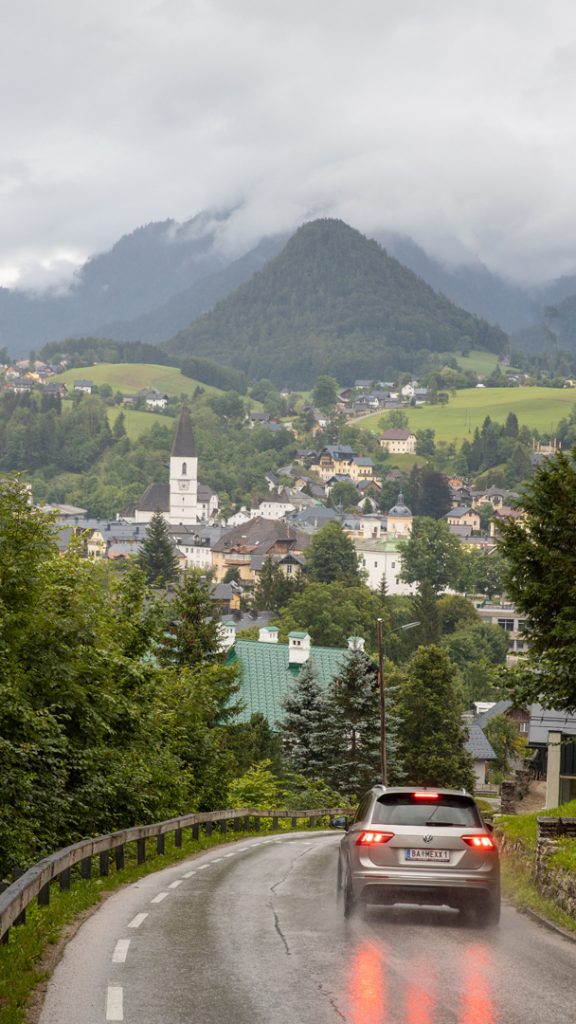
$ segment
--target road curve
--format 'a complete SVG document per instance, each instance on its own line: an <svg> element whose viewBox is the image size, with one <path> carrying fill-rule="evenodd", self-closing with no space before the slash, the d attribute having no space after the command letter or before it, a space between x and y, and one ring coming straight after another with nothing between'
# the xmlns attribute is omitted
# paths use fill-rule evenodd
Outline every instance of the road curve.
<svg viewBox="0 0 576 1024"><path fill-rule="evenodd" d="M279 837L264 836L219 847L169 869L148 876L111 896L70 941L49 985L40 1024L97 1024L121 1020L131 1024L358 1024L556 1024L575 1021L576 945L505 906L500 928L488 932L463 923L456 911L376 908L366 917L345 921L334 897L338 835L305 833Z"/></svg>

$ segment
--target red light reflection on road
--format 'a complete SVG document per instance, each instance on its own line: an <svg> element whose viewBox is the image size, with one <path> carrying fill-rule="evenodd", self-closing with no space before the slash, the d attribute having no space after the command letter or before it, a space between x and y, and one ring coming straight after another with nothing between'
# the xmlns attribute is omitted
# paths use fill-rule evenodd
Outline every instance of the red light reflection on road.
<svg viewBox="0 0 576 1024"><path fill-rule="evenodd" d="M406 1024L433 1024L433 1012L436 1000L434 995L435 983L434 975L425 963L415 963L413 970L417 981L409 985L405 998Z"/></svg>
<svg viewBox="0 0 576 1024"><path fill-rule="evenodd" d="M359 948L352 963L349 987L352 1024L385 1024L386 1018L386 982L384 974L384 952L367 943L363 943Z"/></svg>
<svg viewBox="0 0 576 1024"><path fill-rule="evenodd" d="M474 945L465 950L462 962L463 971L462 984L462 995L459 1020L459 1024L496 1024L496 1018L487 976L492 967L492 958L487 948L479 945Z"/></svg>

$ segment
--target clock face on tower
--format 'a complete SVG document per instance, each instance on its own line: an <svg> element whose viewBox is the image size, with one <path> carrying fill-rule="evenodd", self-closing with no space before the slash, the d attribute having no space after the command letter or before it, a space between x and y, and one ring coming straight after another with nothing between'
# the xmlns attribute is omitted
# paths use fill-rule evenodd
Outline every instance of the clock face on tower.
<svg viewBox="0 0 576 1024"><path fill-rule="evenodd" d="M179 480L178 484L180 492L181 491L187 491L189 488L189 481L185 480Z"/></svg>

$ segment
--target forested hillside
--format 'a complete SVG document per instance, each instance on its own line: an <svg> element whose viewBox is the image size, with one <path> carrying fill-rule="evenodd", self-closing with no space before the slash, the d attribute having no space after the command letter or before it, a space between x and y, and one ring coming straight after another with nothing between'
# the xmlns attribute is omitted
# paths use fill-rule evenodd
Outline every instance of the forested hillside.
<svg viewBox="0 0 576 1024"><path fill-rule="evenodd" d="M172 339L165 347L173 354L209 355L244 370L251 378L267 377L280 384L299 387L310 385L317 375L328 370L339 380L350 380L360 376L384 378L400 371L416 372L423 352L477 348L500 352L506 347L507 337L501 330L461 310L388 255L376 242L371 241L339 220L316 220L301 227L275 259L211 312Z"/></svg>

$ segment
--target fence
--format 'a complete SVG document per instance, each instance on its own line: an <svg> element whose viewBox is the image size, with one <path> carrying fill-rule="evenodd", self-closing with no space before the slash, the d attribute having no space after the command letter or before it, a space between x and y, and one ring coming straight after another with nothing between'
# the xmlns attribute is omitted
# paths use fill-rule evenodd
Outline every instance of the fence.
<svg viewBox="0 0 576 1024"><path fill-rule="evenodd" d="M243 808L190 814L158 823L135 827L110 834L84 840L60 850L43 859L24 872L14 872L15 880L0 891L0 940L7 943L11 927L25 922L26 907L36 898L40 906L50 904L50 884L58 879L60 891L70 889L71 869L79 863L81 878L89 880L92 876L92 858L97 856L99 875L105 876L109 874L110 855L113 851L117 870L124 868L126 843L136 843L137 864L143 864L146 859L146 840L156 838L156 853L164 854L166 834L174 833L175 847L181 848L184 828L191 828L192 839L199 839L202 825L206 835L210 835L215 825L227 833L230 824L234 831L249 832L252 825L256 832L260 830L262 819L272 819L272 830L277 830L281 819L290 819L292 829L298 828L298 819L308 819L311 828L315 827L317 818L346 813L346 809L336 808L305 810L271 809L264 810Z"/></svg>

